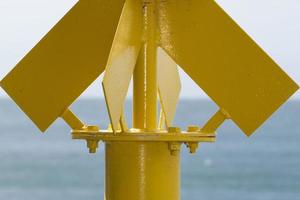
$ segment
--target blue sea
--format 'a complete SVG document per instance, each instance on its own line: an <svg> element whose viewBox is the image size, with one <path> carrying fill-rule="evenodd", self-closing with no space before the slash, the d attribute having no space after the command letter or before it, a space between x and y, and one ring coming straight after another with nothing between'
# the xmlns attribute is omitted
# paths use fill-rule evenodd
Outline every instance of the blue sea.
<svg viewBox="0 0 300 200"><path fill-rule="evenodd" d="M228 121L218 130L217 143L202 144L197 154L191 155L185 147L182 151L182 200L300 200L300 101L290 101L275 113L268 122L263 125L251 138L247 138L232 122ZM104 176L104 154L102 146L96 155L88 154L85 142L71 140L70 129L59 119L45 134L41 134L33 124L19 109L12 101L3 99L0 102L0 200L103 200ZM208 100L181 100L175 122L176 126L186 127L190 124L203 124L218 108ZM91 99L77 101L72 107L73 111L89 124L96 124L105 129L108 123L107 111L103 100ZM126 103L126 115L131 116L130 102Z"/></svg>

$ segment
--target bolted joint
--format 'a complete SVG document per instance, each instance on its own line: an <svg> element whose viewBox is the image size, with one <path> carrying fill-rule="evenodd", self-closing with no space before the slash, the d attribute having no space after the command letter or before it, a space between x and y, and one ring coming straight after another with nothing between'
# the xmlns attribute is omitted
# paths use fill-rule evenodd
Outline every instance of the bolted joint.
<svg viewBox="0 0 300 200"><path fill-rule="evenodd" d="M89 131L94 132L98 132L99 131L99 127L97 126L86 126L86 130Z"/></svg>
<svg viewBox="0 0 300 200"><path fill-rule="evenodd" d="M181 143L177 142L169 142L169 149L172 156L176 156L179 155L181 147Z"/></svg>
<svg viewBox="0 0 300 200"><path fill-rule="evenodd" d="M181 128L179 127L169 127L168 130L169 133L181 133Z"/></svg>
<svg viewBox="0 0 300 200"><path fill-rule="evenodd" d="M187 131L188 132L199 132L200 131L200 127L199 126L191 125L192 126L188 126Z"/></svg>
<svg viewBox="0 0 300 200"><path fill-rule="evenodd" d="M188 147L191 154L197 153L196 152L199 146L199 143L197 142L189 142L185 144L188 146L186 147Z"/></svg>
<svg viewBox="0 0 300 200"><path fill-rule="evenodd" d="M97 140L87 140L87 146L89 150L89 153L93 154L96 153L98 147L99 141Z"/></svg>

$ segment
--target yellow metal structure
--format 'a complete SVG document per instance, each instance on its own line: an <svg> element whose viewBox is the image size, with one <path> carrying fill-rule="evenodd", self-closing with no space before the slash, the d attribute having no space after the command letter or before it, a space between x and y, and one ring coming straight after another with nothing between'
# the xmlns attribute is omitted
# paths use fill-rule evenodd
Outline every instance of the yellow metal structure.
<svg viewBox="0 0 300 200"><path fill-rule="evenodd" d="M105 187L106 195L106 200L110 199L123 200L180 200L180 183L179 179L180 171L180 154L171 155L168 149L168 144L164 142L138 142L134 143L126 142L107 142L105 145L106 154L105 152L106 183Z"/></svg>
<svg viewBox="0 0 300 200"><path fill-rule="evenodd" d="M43 132L60 116L72 129L72 138L86 141L90 153L96 153L100 141L105 143L106 176L105 181L105 200L180 200L180 148L184 143L191 153L195 153L201 142L215 142L215 132L226 119L231 119L249 136L283 103L299 88L258 45L212 0L80 0L62 19L23 59L1 82L2 87ZM218 104L219 110L202 127L190 125L185 132L172 125L174 118L181 88L177 64ZM72 103L104 70L105 74L102 84L111 124L107 130L101 130L96 126L85 125L69 108ZM133 123L131 128L127 126L123 107L130 81L133 75ZM158 95L160 99L162 110L159 123L157 117Z"/></svg>
<svg viewBox="0 0 300 200"><path fill-rule="evenodd" d="M61 118L65 120L64 121L74 130L78 130L86 128L85 127L84 123L78 118L77 117L70 109L68 109L62 114Z"/></svg>
<svg viewBox="0 0 300 200"><path fill-rule="evenodd" d="M139 0L127 0L124 7L116 34L111 51L107 66L106 65L105 75L103 81L103 88L108 109L110 118L112 123L112 127L114 131L117 129L122 112L125 100L129 85L134 69L140 50L142 42L142 18L143 14L142 9L142 2Z"/></svg>
<svg viewBox="0 0 300 200"><path fill-rule="evenodd" d="M158 73L157 71L158 81L158 88L161 104L163 114L164 115L160 116L166 119L161 122L162 124L165 120L165 123L167 127L171 127L173 123L174 118L176 111L177 104L179 99L181 88L180 78L177 65L164 51L163 49L159 48L158 47L157 60L158 63L157 66Z"/></svg>
<svg viewBox="0 0 300 200"><path fill-rule="evenodd" d="M0 83L3 88L42 131L46 130L93 81L104 71L121 14L124 0L117 0L109 1L105 0L83 1L78 2L62 19L18 64ZM110 16L108 21L107 19L108 14Z"/></svg>
<svg viewBox="0 0 300 200"><path fill-rule="evenodd" d="M157 129L157 87L157 44L157 29L156 0L145 1L143 0L143 46L140 53L134 74L133 89L133 128L143 129L148 131Z"/></svg>
<svg viewBox="0 0 300 200"><path fill-rule="evenodd" d="M161 36L160 44L169 54L184 70L215 102L218 106L226 111L234 122L249 136L284 102L299 88L278 66L218 5L215 1L209 0L191 0L187 1L179 0L161 1L159 8L160 16L159 20Z"/></svg>

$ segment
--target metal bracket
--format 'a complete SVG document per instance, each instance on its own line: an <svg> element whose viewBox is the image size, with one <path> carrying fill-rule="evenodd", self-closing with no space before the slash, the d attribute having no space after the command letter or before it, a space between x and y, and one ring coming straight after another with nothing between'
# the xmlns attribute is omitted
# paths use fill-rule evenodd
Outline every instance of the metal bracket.
<svg viewBox="0 0 300 200"><path fill-rule="evenodd" d="M67 109L66 109L64 113L61 116L61 118L74 130L78 130L83 129L87 126L72 112L69 108Z"/></svg>
<svg viewBox="0 0 300 200"><path fill-rule="evenodd" d="M222 124L226 119L230 119L230 115L224 110L223 109L219 109L209 120L203 127L201 130L203 132L212 133L210 132L215 132Z"/></svg>

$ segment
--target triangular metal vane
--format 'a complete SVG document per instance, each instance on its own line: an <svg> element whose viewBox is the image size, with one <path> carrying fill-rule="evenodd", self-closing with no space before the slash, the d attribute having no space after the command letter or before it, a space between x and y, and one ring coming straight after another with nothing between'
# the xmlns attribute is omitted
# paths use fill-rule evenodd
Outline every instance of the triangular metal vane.
<svg viewBox="0 0 300 200"><path fill-rule="evenodd" d="M163 112L165 118L166 126L170 128L173 124L173 122L175 115L181 89L181 85L180 78L177 65L165 52L162 48L158 48L157 59L158 61L157 66L158 86L160 99Z"/></svg>
<svg viewBox="0 0 300 200"><path fill-rule="evenodd" d="M142 42L142 1L138 0L127 0L124 6L122 14L112 48L107 66L105 70L105 75L103 81L103 88L111 122L112 128L115 132L118 126L122 112L126 96L130 82L139 53Z"/></svg>

